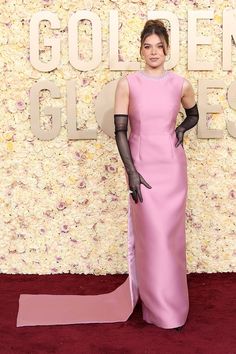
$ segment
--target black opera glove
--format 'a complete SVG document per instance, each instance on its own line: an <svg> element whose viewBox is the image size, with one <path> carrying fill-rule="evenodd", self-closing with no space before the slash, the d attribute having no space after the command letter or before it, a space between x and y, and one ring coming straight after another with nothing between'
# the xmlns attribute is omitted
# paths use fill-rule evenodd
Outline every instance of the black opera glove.
<svg viewBox="0 0 236 354"><path fill-rule="evenodd" d="M188 108L185 108L186 116L185 120L175 129L177 140L178 138L178 141L175 146L178 147L181 143L183 147L183 143L184 133L188 130L192 128L198 123L199 117L199 113L198 108L196 102L195 104L192 108L186 109Z"/></svg>
<svg viewBox="0 0 236 354"><path fill-rule="evenodd" d="M140 184L144 184L148 188L152 188L144 179L135 168L132 157L129 144L127 137L128 125L128 114L114 114L115 138L119 153L123 162L126 171L128 176L129 184L129 189L133 191L131 194L133 199L137 204L139 198L140 201L143 202L142 194L141 193Z"/></svg>

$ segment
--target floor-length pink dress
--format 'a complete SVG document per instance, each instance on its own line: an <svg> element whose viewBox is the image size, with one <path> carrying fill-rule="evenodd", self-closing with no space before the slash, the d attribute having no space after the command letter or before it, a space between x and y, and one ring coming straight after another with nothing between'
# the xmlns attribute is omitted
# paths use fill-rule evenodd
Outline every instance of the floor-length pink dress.
<svg viewBox="0 0 236 354"><path fill-rule="evenodd" d="M167 71L161 76L157 77L140 71L130 73L126 76L129 84L129 118L131 130L129 142L133 160L137 170L152 187L150 190L141 183L143 202L135 203L129 194L128 199L128 257L129 275L125 282L112 292L98 295L74 295L20 294L19 309L17 319L17 327L26 326L86 323L124 322L130 317L140 295L142 304L143 320L162 328L173 328L183 325L186 321L189 309L189 303L186 266L185 212L187 193L187 163L184 149L181 144L175 147L177 140L175 132L177 114L180 108L181 94L184 78L173 71ZM128 187L128 178L125 173L127 183Z"/></svg>

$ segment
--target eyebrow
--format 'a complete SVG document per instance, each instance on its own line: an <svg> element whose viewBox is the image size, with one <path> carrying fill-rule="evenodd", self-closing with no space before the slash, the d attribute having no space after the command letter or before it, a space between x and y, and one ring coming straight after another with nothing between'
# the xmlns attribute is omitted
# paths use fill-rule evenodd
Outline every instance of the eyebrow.
<svg viewBox="0 0 236 354"><path fill-rule="evenodd" d="M146 44L150 45L150 43L144 42L144 46ZM158 42L155 44L162 44L162 42Z"/></svg>

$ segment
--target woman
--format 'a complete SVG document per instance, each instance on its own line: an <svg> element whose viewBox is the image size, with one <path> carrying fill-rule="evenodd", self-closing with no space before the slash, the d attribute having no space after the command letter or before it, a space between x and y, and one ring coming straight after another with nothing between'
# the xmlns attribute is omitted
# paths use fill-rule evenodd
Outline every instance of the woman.
<svg viewBox="0 0 236 354"><path fill-rule="evenodd" d="M126 178L131 196L129 207L129 215L132 226L134 243L133 243L136 273L136 283L142 303L143 319L147 322L163 328L173 328L180 329L185 323L189 308L189 303L186 270L185 235L185 211L187 192L187 168L186 157L183 145L183 137L185 132L197 124L199 117L193 89L189 81L172 71L165 71L164 66L166 56L169 50L169 37L163 22L159 20L147 20L141 35L141 44L140 53L145 62L144 70L129 74L119 80L116 91L114 116L115 132L117 146L125 167ZM187 115L186 119L175 129L177 115L180 107L181 102ZM131 133L128 142L127 135L128 117L131 125Z"/></svg>
<svg viewBox="0 0 236 354"><path fill-rule="evenodd" d="M185 323L188 311L188 292L186 274L184 217L187 188L187 173L186 158L183 146L183 136L185 131L193 127L198 122L198 112L191 83L173 72L164 70L164 63L169 47L168 35L163 23L157 19L147 21L141 34L141 44L140 53L145 61L145 70L132 73L119 80L116 91L114 117L116 143L125 167L127 181L130 191L128 213L128 253L129 275L125 282L112 292L98 295L44 295L20 294L17 327L26 326L80 323L101 323L126 321L132 312L140 294L143 310L143 319L147 322L163 328L180 328ZM175 129L176 118L181 101L187 114L186 119ZM128 142L127 131L128 117L131 125L131 134Z"/></svg>

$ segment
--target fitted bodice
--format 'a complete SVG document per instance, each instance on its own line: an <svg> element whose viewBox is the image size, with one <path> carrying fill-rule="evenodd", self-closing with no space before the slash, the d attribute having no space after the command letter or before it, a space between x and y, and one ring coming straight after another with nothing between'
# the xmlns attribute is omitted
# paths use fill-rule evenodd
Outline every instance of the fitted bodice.
<svg viewBox="0 0 236 354"><path fill-rule="evenodd" d="M145 135L167 133L172 133L175 128L177 115L179 111L181 102L181 95L184 78L172 71L167 71L159 77L151 76L141 71L137 71L131 73L126 76L129 84L129 108L128 112L131 130L131 134L140 135Z"/></svg>

